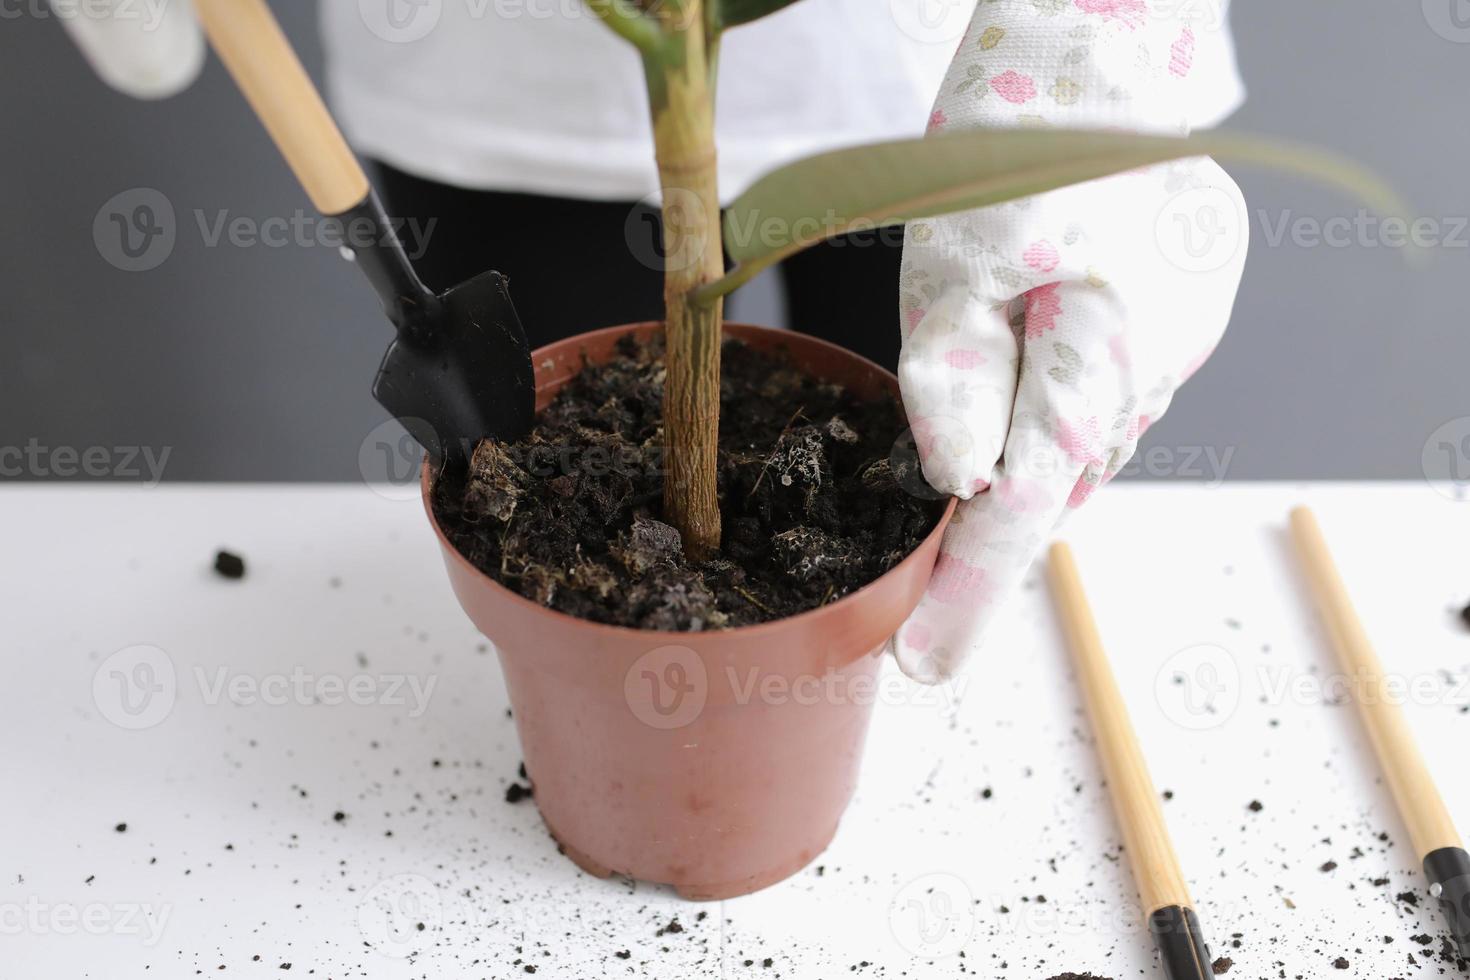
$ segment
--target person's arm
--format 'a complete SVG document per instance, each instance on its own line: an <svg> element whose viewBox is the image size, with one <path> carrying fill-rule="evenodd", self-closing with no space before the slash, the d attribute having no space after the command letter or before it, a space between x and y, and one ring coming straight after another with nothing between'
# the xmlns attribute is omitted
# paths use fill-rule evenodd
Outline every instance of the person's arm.
<svg viewBox="0 0 1470 980"><path fill-rule="evenodd" d="M1008 204L909 224L902 277L900 381L926 478L936 489L962 498L925 598L893 641L902 669L922 681L951 676L981 639L1062 516L1082 504L1128 462L1142 433L1166 410L1175 391L1215 348L1228 321L1245 260L1247 219L1239 188L1212 160L1201 158L1128 173ZM1211 26L1151 14L1142 0L993 0L979 4L934 107L929 129L1038 126L1186 133L1192 120L1214 116L1240 98L1227 41L1224 22ZM1196 62L1209 64L1216 77L1195 76Z"/></svg>

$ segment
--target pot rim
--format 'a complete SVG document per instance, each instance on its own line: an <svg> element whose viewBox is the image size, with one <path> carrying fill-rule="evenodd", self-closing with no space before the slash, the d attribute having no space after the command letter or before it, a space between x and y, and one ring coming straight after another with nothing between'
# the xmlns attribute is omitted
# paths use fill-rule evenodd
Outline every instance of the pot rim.
<svg viewBox="0 0 1470 980"><path fill-rule="evenodd" d="M651 630L600 623L571 615L535 602L506 587L470 562L449 539L439 524L432 505L432 476L429 459L426 453L421 469L421 496L429 522L442 547L458 564L529 612L552 615L582 628L615 636L654 636L673 637L699 635L757 639L764 632L775 632L797 622L811 622L820 617L837 615L838 610L860 602L888 577L914 562L927 544L947 530L959 500L951 495L944 510L932 531L904 558L870 583L832 603L785 617L743 626L701 631ZM897 377L871 360L823 339L801 335L802 342L824 346L871 368L897 386ZM656 320L600 328L575 335L567 340L591 338L614 333L629 333L659 325ZM742 331L757 331L786 334L787 330L751 324L725 323L726 328L735 327ZM533 364L551 347L563 344L565 340L537 349L531 353ZM537 385L538 393L546 386Z"/></svg>

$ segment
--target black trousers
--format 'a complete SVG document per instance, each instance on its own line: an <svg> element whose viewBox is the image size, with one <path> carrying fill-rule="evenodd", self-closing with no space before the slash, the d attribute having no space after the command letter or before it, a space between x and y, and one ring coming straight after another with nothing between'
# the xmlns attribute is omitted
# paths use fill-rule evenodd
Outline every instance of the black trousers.
<svg viewBox="0 0 1470 980"><path fill-rule="evenodd" d="M422 179L380 163L374 165L377 187L392 218L416 219L421 229L436 221L414 263L427 285L441 290L492 268L509 276L512 294L532 348L597 327L662 318L662 275L658 268L659 215L654 209L633 203L586 201L517 193L472 191ZM786 260L780 269L791 327L838 344L895 370L899 351L898 296L902 227L849 235L818 244Z"/></svg>

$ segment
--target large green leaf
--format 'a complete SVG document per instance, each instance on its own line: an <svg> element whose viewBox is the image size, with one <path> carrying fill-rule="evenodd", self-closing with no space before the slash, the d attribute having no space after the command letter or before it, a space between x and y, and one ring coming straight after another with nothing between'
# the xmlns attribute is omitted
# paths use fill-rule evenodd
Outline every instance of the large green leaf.
<svg viewBox="0 0 1470 980"><path fill-rule="evenodd" d="M717 23L722 28L735 27L774 13L792 4L796 0L708 0L718 6Z"/></svg>
<svg viewBox="0 0 1470 980"><path fill-rule="evenodd" d="M1405 214L1395 194L1367 170L1328 153L1267 140L1220 133L1205 133L1183 138L1108 132L1023 129L1019 130L971 130L839 150L800 160L764 176L728 208L724 223L725 251L738 265L727 276L700 289L699 296L707 300L734 290L763 268L822 239L850 232L1004 202L1171 159L1207 155L1298 171L1346 189L1381 211Z"/></svg>

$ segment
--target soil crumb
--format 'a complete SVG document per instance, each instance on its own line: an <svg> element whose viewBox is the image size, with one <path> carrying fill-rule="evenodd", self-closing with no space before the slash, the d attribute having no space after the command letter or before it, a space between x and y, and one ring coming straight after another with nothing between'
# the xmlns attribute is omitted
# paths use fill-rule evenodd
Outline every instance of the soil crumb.
<svg viewBox="0 0 1470 980"><path fill-rule="evenodd" d="M723 349L719 474L723 527L722 551L698 564L686 559L679 533L662 519L662 393L665 374L661 341L638 343L629 338L610 363L585 368L541 414L531 435L513 445L485 442L476 449L467 475L442 475L432 491L436 516L452 543L476 566L533 602L595 622L653 630L692 631L733 627L782 618L829 603L871 582L907 556L932 530L944 506L923 482L909 436L894 449L907 424L896 399L863 400L843 388L805 376L783 359L728 340Z"/></svg>
<svg viewBox="0 0 1470 980"><path fill-rule="evenodd" d="M244 578L246 573L246 566L243 558L228 551L218 550L213 567L215 572L222 577L231 580L239 580Z"/></svg>
<svg viewBox="0 0 1470 980"><path fill-rule="evenodd" d="M1213 974L1217 976L1227 974L1235 964L1230 957L1222 957L1216 958L1211 967Z"/></svg>

